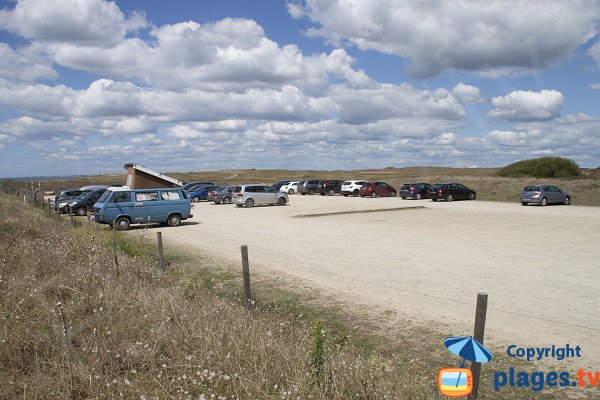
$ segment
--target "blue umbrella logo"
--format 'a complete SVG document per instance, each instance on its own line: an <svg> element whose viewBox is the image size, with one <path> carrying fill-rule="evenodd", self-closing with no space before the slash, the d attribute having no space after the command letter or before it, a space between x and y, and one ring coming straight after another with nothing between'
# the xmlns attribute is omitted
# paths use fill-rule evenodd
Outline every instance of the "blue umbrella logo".
<svg viewBox="0 0 600 400"><path fill-rule="evenodd" d="M452 353L462 357L460 368L464 368L464 364L465 360L482 363L489 362L493 357L492 353L475 339L471 336L459 336L457 337L449 337L444 340L444 344L448 349Z"/></svg>

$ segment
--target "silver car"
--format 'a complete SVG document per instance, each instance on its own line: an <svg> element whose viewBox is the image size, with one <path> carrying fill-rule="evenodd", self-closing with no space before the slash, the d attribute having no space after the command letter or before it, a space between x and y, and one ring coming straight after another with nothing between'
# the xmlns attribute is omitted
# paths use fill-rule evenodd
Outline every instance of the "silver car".
<svg viewBox="0 0 600 400"><path fill-rule="evenodd" d="M569 193L563 191L556 186L549 184L538 184L534 185L528 185L521 191L520 198L521 204L525 206L532 202L541 206L545 206L548 204L563 204L567 205L571 204L571 197Z"/></svg>
<svg viewBox="0 0 600 400"><path fill-rule="evenodd" d="M245 206L249 208L255 205L271 204L284 205L289 202L288 194L277 190L268 185L248 184L246 185L239 185L235 187L233 194L233 202L239 207Z"/></svg>

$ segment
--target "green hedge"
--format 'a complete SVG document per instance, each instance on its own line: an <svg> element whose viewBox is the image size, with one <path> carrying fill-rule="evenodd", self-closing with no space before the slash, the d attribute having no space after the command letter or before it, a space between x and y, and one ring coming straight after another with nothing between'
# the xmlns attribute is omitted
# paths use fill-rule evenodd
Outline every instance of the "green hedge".
<svg viewBox="0 0 600 400"><path fill-rule="evenodd" d="M578 165L572 160L566 158L556 157L545 157L541 158L519 161L509 165L497 171L497 175L505 177L522 177L529 176L539 178L565 178L576 177L580 175L581 171Z"/></svg>

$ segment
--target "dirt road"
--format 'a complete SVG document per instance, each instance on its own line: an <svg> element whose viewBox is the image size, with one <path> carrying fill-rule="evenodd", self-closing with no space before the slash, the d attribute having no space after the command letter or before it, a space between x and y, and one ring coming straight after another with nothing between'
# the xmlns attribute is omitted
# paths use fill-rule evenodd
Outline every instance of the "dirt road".
<svg viewBox="0 0 600 400"><path fill-rule="evenodd" d="M287 206L245 208L207 203L195 204L193 223L179 227L162 229L165 242L238 262L240 244L249 245L252 270L288 278L292 282L318 287L341 298L349 297L355 302L438 328L449 335L470 335L472 330L476 292L489 293L486 342L499 352L511 344L522 346L566 345L581 346L583 358L576 360L578 366L600 368L600 315L599 310L600 208L571 206L523 207L518 203L467 201L447 203L441 202L402 200L398 198L370 199L295 195ZM424 207L424 208L367 213L294 218L298 215L401 207Z"/></svg>

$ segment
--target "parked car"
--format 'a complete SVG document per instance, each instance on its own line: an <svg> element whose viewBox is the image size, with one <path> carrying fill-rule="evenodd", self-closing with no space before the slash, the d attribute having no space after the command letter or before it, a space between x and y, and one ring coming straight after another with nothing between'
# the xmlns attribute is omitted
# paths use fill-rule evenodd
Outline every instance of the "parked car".
<svg viewBox="0 0 600 400"><path fill-rule="evenodd" d="M110 187L94 205L94 218L97 223L106 224L114 224L118 230L127 230L131 224L144 223L159 223L174 226L180 225L181 221L194 217L191 213L191 203L185 191L178 188L132 189L125 187Z"/></svg>
<svg viewBox="0 0 600 400"><path fill-rule="evenodd" d="M64 213L68 212L67 205L74 199L78 197L83 194L89 193L92 190L69 189L65 189L67 190L63 190L56 195L54 201L54 209L59 211L60 213Z"/></svg>
<svg viewBox="0 0 600 400"><path fill-rule="evenodd" d="M208 194L209 192L214 190L220 186L213 185L207 186L202 185L200 186L194 187L189 190L188 191L188 195L190 199L194 202L198 202L202 200L208 200Z"/></svg>
<svg viewBox="0 0 600 400"><path fill-rule="evenodd" d="M202 185L214 185L214 183L212 182L191 182L186 184L181 188L184 190L188 190L194 187Z"/></svg>
<svg viewBox="0 0 600 400"><path fill-rule="evenodd" d="M342 180L324 180L317 190L317 192L321 194L322 196L324 195L328 195L341 194L341 190L342 184L345 182Z"/></svg>
<svg viewBox="0 0 600 400"><path fill-rule="evenodd" d="M284 205L289 202L288 194L277 190L270 186L264 185L239 185L235 187L233 201L238 207L244 206L249 208L255 205L271 204Z"/></svg>
<svg viewBox="0 0 600 400"><path fill-rule="evenodd" d="M396 196L396 191L393 187L388 184L384 182L371 182L364 185L360 187L359 193L360 197L392 197Z"/></svg>
<svg viewBox="0 0 600 400"><path fill-rule="evenodd" d="M220 186L211 191L208 192L207 199L208 201L212 201L216 204L222 203L226 204L230 204L233 196L233 192L235 188L234 186Z"/></svg>
<svg viewBox="0 0 600 400"><path fill-rule="evenodd" d="M322 184L324 180L307 180L299 182L298 187L298 192L302 195L311 195L315 194Z"/></svg>
<svg viewBox="0 0 600 400"><path fill-rule="evenodd" d="M556 186L548 184L539 184L535 185L526 186L521 192L520 197L521 204L525 206L532 202L541 206L545 206L548 204L560 204L571 205L571 195L567 192L563 191Z"/></svg>
<svg viewBox="0 0 600 400"><path fill-rule="evenodd" d="M101 189L97 190L93 190L87 193L83 194L76 198L68 204L68 211L73 213L79 216L85 216L88 211L92 212L93 206L99 199L104 193L107 189Z"/></svg>
<svg viewBox="0 0 600 400"><path fill-rule="evenodd" d="M351 181L346 181L342 183L341 191L342 195L346 197L350 195L354 196L358 196L359 194L360 188L364 185L369 183L369 181L363 180L349 180Z"/></svg>
<svg viewBox="0 0 600 400"><path fill-rule="evenodd" d="M288 180L281 180L272 184L271 187L272 187L277 190L281 190L279 189L284 185L288 184L292 181Z"/></svg>
<svg viewBox="0 0 600 400"><path fill-rule="evenodd" d="M430 187L428 191L428 197L432 199L432 201L443 200L450 202L454 200L476 200L476 192L459 183L443 183L441 184L435 184Z"/></svg>
<svg viewBox="0 0 600 400"><path fill-rule="evenodd" d="M406 199L409 197L419 200L428 197L427 194L431 186L429 183L405 183L400 189L399 195L402 199Z"/></svg>
<svg viewBox="0 0 600 400"><path fill-rule="evenodd" d="M279 191L284 192L289 194L293 194L297 192L298 190L298 186L299 182L297 181L292 181L287 184L284 185L279 188Z"/></svg>

